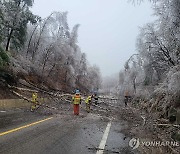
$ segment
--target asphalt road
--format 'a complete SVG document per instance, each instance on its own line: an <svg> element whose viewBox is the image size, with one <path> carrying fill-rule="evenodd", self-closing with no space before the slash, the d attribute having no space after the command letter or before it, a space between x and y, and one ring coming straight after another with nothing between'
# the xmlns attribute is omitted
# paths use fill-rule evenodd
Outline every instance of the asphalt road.
<svg viewBox="0 0 180 154"><path fill-rule="evenodd" d="M111 119L103 117L97 114L88 113L83 113L79 116L75 116L72 114L62 115L58 114L50 116L45 116L30 112L22 110L16 110L14 111L0 111L0 154L92 154L97 153L98 149L106 130L108 123L111 123L110 129L106 136L107 140L103 141L105 145L104 150L99 150L100 152L107 153L116 153L129 154L133 153L128 146L129 139L124 136L120 131L122 127L121 123Z"/></svg>

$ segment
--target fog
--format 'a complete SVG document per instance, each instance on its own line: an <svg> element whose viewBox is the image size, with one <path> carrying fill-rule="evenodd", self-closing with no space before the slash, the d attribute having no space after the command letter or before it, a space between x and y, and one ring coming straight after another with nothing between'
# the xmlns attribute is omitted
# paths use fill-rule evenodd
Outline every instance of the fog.
<svg viewBox="0 0 180 154"><path fill-rule="evenodd" d="M76 24L80 24L78 42L82 52L87 53L87 58L90 64L95 64L99 66L103 76L109 76L120 71L120 69L123 69L125 61L134 53L136 53L136 38L139 32L139 28L145 24L154 20L154 18L152 15L152 10L150 2L144 2L139 5L135 5L125 0L85 0L87 1L79 0L74 1L70 0L35 0L35 3L32 9L33 13L38 15L44 18L48 16L51 12L56 11L68 11L68 20L70 29Z"/></svg>

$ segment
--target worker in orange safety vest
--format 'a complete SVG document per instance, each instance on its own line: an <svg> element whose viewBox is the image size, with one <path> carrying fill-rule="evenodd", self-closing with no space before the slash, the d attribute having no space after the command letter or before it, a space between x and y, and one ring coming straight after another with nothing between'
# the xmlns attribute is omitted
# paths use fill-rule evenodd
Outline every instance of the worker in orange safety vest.
<svg viewBox="0 0 180 154"><path fill-rule="evenodd" d="M79 115L79 104L81 104L81 98L80 91L78 90L76 90L75 94L72 98L73 105L74 107L74 115Z"/></svg>

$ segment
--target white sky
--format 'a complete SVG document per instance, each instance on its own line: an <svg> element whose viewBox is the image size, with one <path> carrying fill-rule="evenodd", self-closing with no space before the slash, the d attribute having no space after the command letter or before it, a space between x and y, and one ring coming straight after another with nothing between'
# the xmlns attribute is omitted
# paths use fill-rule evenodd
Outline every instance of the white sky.
<svg viewBox="0 0 180 154"><path fill-rule="evenodd" d="M124 66L125 61L134 53L136 52L135 49L136 38L139 32L139 28L145 24L154 20L154 18L152 15L153 12L151 8L151 4L148 2L144 2L140 5L135 6L131 3L126 2L129 0L36 0L32 9L33 13L38 15L44 18L48 16L51 12L56 11L68 11L68 22L71 29L76 24L80 24L79 33L78 43L81 49L81 51L87 53L87 58L91 65L95 64L100 67L103 76L109 76L112 74L118 73Z"/></svg>

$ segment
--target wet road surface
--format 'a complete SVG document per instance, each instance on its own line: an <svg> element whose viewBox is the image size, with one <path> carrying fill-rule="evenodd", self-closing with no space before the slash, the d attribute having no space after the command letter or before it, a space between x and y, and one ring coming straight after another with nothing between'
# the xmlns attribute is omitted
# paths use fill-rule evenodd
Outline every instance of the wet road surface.
<svg viewBox="0 0 180 154"><path fill-rule="evenodd" d="M79 116L75 116L71 114L63 115L58 114L51 116L43 116L36 113L33 113L21 110L17 110L15 111L0 112L0 134L9 130L20 127L25 126L38 121L52 117L52 118L47 120L21 129L13 132L8 133L4 135L0 135L0 153L3 154L95 154L98 150L99 145L102 139L103 135L108 123L111 122L110 130L107 136L107 140L105 143L105 149L102 153L117 153L128 154L133 153L128 146L129 139L119 132L122 128L122 124L112 119L106 118L99 115L90 113L88 114L82 114Z"/></svg>

